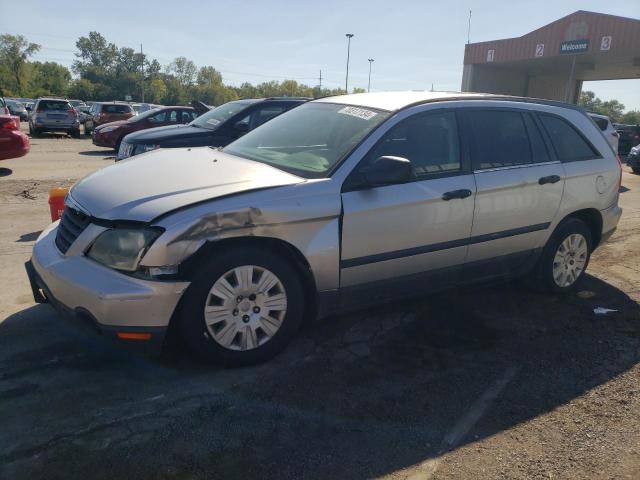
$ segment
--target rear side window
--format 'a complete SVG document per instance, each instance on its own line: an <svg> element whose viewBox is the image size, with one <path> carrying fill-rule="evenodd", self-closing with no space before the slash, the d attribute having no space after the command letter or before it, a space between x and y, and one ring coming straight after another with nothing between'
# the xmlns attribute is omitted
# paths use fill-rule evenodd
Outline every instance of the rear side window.
<svg viewBox="0 0 640 480"><path fill-rule="evenodd" d="M64 111L68 110L72 108L68 102L60 101L56 101L44 100L39 102L38 109L41 110L51 110Z"/></svg>
<svg viewBox="0 0 640 480"><path fill-rule="evenodd" d="M474 169L488 169L524 165L532 163L532 156L529 139L522 114L516 111L490 110L469 110L467 113L474 140L473 159Z"/></svg>
<svg viewBox="0 0 640 480"><path fill-rule="evenodd" d="M589 144L575 128L566 121L558 117L545 114L539 114L539 117L550 138L559 160L567 162L591 159L600 157L599 153Z"/></svg>
<svg viewBox="0 0 640 480"><path fill-rule="evenodd" d="M608 121L605 119L597 117L591 117L601 130L603 131L607 130L608 126Z"/></svg>
<svg viewBox="0 0 640 480"><path fill-rule="evenodd" d="M129 105L113 104L105 104L102 108L103 113L120 113L118 114L126 113L130 113L132 110L130 106Z"/></svg>

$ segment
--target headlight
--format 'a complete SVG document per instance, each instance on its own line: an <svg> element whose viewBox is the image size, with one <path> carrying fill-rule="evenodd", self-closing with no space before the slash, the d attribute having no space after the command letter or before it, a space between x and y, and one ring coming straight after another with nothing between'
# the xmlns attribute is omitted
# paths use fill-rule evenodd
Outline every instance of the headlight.
<svg viewBox="0 0 640 480"><path fill-rule="evenodd" d="M109 127L104 127L99 129L98 131L101 133L107 133L115 130L120 127L116 126L107 126Z"/></svg>
<svg viewBox="0 0 640 480"><path fill-rule="evenodd" d="M134 272L138 267L138 263L154 240L163 232L161 230L149 228L145 229L137 228L115 228L104 232L96 239L87 253L87 256L104 265L114 269Z"/></svg>

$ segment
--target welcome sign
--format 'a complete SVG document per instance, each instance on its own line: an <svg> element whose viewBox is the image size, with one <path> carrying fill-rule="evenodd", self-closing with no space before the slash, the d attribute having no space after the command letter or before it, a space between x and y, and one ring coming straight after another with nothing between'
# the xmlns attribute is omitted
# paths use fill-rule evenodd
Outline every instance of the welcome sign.
<svg viewBox="0 0 640 480"><path fill-rule="evenodd" d="M562 42L560 46L560 54L566 54L583 53L589 51L589 42L588 38L583 40L574 40Z"/></svg>

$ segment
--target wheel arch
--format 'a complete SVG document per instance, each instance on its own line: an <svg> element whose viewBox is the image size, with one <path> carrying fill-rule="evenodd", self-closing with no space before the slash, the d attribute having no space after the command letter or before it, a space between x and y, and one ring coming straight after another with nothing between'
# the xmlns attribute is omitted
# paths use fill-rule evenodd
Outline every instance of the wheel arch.
<svg viewBox="0 0 640 480"><path fill-rule="evenodd" d="M601 243L603 220L600 211L594 208L586 208L584 209L578 210L567 215L562 221L564 221L569 218L575 218L584 222L590 230L592 243L592 251Z"/></svg>
<svg viewBox="0 0 640 480"><path fill-rule="evenodd" d="M223 249L249 247L267 249L292 265L300 277L305 297L304 319L314 319L317 313L317 291L315 279L309 263L300 250L293 245L281 239L270 237L250 236L252 237L235 237L212 241L208 241L180 265L180 277L190 281L205 258ZM176 319L182 303L182 298L176 308L169 324L169 332L173 331L177 323Z"/></svg>

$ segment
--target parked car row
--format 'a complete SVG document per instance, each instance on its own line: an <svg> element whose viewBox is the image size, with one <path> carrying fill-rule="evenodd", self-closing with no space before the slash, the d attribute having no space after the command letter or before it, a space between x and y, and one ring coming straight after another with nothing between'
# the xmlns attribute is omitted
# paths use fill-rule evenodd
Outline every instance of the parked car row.
<svg viewBox="0 0 640 480"><path fill-rule="evenodd" d="M210 146L215 147L224 146L280 114L309 100L308 98L285 97L275 97L263 99L250 99L233 101L212 109L185 125L181 125L184 121L178 122L161 127L149 129L129 134L121 140L116 159L117 161L152 150L159 148L168 148Z"/></svg>
<svg viewBox="0 0 640 480"><path fill-rule="evenodd" d="M379 92L317 99L273 99L233 102L211 110L186 126L169 126L147 131L150 139L128 141L145 136L145 131L132 133L122 141L120 152L131 154L159 145L175 147L224 137L225 148L162 148L110 166L81 180L69 191L61 221L45 229L36 242L27 270L36 302L49 302L107 336L132 345L160 348L168 334L180 334L188 347L202 358L229 366L253 364L274 356L288 344L303 321L362 306L500 278L525 276L534 287L558 294L574 290L585 273L592 252L612 235L621 215L618 200L622 172L619 160L597 125L578 107L551 101L478 94L452 94L432 92Z"/></svg>

